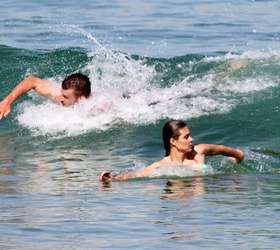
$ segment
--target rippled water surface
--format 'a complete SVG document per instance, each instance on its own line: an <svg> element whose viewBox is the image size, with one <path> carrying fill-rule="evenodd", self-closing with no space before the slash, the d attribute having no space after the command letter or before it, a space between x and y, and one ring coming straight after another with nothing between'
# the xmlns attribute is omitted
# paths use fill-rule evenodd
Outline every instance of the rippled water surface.
<svg viewBox="0 0 280 250"><path fill-rule="evenodd" d="M280 55L278 20L280 5L279 1L222 1L216 0L194 1L79 1L34 1L2 0L0 6L0 100L26 76L32 74L48 79L59 85L65 76L74 72L81 72L88 75L92 83L93 96L71 108L57 106L31 92L16 102L9 117L0 121L0 249L202 249L279 249L279 201L280 133L279 129ZM212 170L203 176L194 176L187 171L175 167L156 174L155 178L138 179L124 182L100 183L98 177L103 170L120 172L144 167L162 157L161 127L170 118L186 120L196 143L211 143L224 144L243 149L246 157L242 165L233 165L220 156L206 159ZM91 110L105 106L111 106L107 113L96 113Z"/></svg>

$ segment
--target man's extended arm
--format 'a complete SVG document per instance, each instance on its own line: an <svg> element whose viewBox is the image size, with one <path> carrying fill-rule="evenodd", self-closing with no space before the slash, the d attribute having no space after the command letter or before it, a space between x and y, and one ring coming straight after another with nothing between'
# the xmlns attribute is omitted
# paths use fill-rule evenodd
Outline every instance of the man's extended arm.
<svg viewBox="0 0 280 250"><path fill-rule="evenodd" d="M244 154L241 150L230 147L224 145L206 144L200 144L196 146L196 151L197 149L198 153L206 155L217 155L219 154L227 156L231 159L234 158L236 162L236 163L240 163L244 158Z"/></svg>
<svg viewBox="0 0 280 250"><path fill-rule="evenodd" d="M54 98L55 96L55 90L51 83L47 81L34 76L29 76L26 78L18 84L4 100L0 102L0 120L4 117L5 117L10 113L12 104L15 100L29 91L33 89L34 90L40 95L45 96L50 98Z"/></svg>
<svg viewBox="0 0 280 250"><path fill-rule="evenodd" d="M113 179L118 180L126 180L134 178L141 178L146 177L154 171L161 166L161 161L157 162L156 162L141 170L132 171L128 171L117 175L113 175L112 173L108 172L104 172L100 175L99 179L102 181L111 180Z"/></svg>

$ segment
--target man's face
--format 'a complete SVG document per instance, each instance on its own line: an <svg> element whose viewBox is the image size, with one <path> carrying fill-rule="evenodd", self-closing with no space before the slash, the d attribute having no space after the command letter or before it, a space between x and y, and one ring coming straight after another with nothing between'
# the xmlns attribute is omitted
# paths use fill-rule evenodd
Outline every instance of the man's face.
<svg viewBox="0 0 280 250"><path fill-rule="evenodd" d="M186 127L179 129L180 135L178 138L179 139L174 139L174 144L178 151L186 153L192 152L193 148L193 144L192 142L193 140L190 134L190 130Z"/></svg>
<svg viewBox="0 0 280 250"><path fill-rule="evenodd" d="M75 94L75 93L74 89L70 89L72 88L68 89L61 89L61 95L59 97L59 101L62 105L67 107L72 105L76 103L79 99Z"/></svg>

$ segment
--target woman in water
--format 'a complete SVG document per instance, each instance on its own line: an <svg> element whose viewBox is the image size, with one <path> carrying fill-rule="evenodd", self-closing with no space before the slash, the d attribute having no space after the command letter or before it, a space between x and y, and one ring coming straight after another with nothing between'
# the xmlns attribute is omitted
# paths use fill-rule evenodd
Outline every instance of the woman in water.
<svg viewBox="0 0 280 250"><path fill-rule="evenodd" d="M136 171L126 172L122 174L116 175L109 172L104 172L99 176L101 181L114 179L119 180L124 180L133 178L137 178L146 177L150 175L155 171L168 166L173 165L182 166L190 170L203 173L203 171L208 167L205 164L205 157L209 155L216 155L220 154L229 157L229 159L235 163L240 163L244 158L244 154L241 150L222 145L208 144L203 144L193 145L193 141L191 136L190 131L185 122L180 120L169 120L164 126L162 132L163 142L165 150L165 157L159 161L156 162L143 169Z"/></svg>

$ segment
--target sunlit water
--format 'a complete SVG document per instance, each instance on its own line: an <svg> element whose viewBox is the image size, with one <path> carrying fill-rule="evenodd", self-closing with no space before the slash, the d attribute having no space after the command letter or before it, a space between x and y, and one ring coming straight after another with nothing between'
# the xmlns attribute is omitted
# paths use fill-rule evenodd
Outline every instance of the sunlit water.
<svg viewBox="0 0 280 250"><path fill-rule="evenodd" d="M66 75L79 71L87 74L92 82L93 93L91 97L70 108L57 106L31 92L14 104L11 116L0 122L0 249L200 249L279 249L279 171L280 163L279 100L280 54L278 25L279 1L144 1L140 2L118 1L103 2L99 1L50 1L43 3L36 1L25 3L14 0L0 2L0 68L1 100L27 74L35 74L55 82L58 86ZM191 171L172 166L159 171L148 178L122 182L100 183L97 176L103 171L121 172L142 168L162 157L161 128L169 118L183 119L187 121L196 143L214 143L230 145L244 150L246 158L238 167L219 156L206 159L210 170L199 175Z"/></svg>

